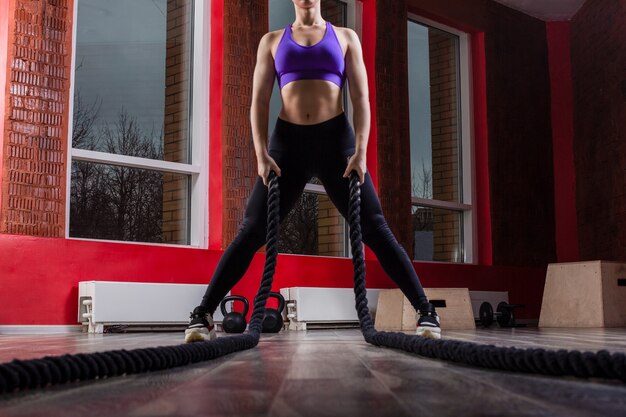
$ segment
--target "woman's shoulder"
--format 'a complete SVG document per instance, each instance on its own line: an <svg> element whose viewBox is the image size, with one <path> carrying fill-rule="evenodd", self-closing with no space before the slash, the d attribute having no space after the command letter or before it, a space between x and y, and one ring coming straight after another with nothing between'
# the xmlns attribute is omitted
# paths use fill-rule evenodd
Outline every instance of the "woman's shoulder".
<svg viewBox="0 0 626 417"><path fill-rule="evenodd" d="M278 44L284 33L285 28L281 28L276 30L265 33L260 40L259 47L265 49L273 55Z"/></svg>
<svg viewBox="0 0 626 417"><path fill-rule="evenodd" d="M351 28L347 27L336 26L331 24L337 36L341 43L347 46L347 48L356 44L360 43L357 33Z"/></svg>
<svg viewBox="0 0 626 417"><path fill-rule="evenodd" d="M267 40L265 41L271 42L276 39L280 39L285 31L287 29L285 28L279 28L279 29L271 31L268 32L263 35L262 39Z"/></svg>
<svg viewBox="0 0 626 417"><path fill-rule="evenodd" d="M265 43L271 46L272 46L278 42L282 37L286 29L287 28L279 28L279 29L267 32L262 37L260 42Z"/></svg>
<svg viewBox="0 0 626 417"><path fill-rule="evenodd" d="M351 28L347 27L337 26L331 23L331 24L337 35L342 37L349 43L355 40L358 40L358 36L356 32Z"/></svg>

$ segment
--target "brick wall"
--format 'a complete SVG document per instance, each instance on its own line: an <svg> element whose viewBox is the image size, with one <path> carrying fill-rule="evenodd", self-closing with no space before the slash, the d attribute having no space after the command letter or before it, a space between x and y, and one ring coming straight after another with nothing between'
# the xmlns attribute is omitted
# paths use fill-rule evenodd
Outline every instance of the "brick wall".
<svg viewBox="0 0 626 417"><path fill-rule="evenodd" d="M187 0L168 0L167 7L165 90L164 131L164 160L173 162L188 163L189 139L189 110L190 42L191 18L191 2ZM163 178L163 215L162 229L164 242L186 244L187 240L186 221L188 209L188 194L187 177L176 174L164 173Z"/></svg>
<svg viewBox="0 0 626 417"><path fill-rule="evenodd" d="M457 64L456 53L457 43L455 37L431 28L429 34L430 92L431 96L432 174L433 198L444 201L459 202L459 142L457 96ZM432 210L434 246L433 261L449 261L458 259L460 247L460 213L444 210Z"/></svg>
<svg viewBox="0 0 626 417"><path fill-rule="evenodd" d="M626 5L624 1L606 0L588 0L571 21L571 51L574 106L574 152L577 189L577 217L581 260L601 259L626 262L626 35Z"/></svg>
<svg viewBox="0 0 626 417"><path fill-rule="evenodd" d="M65 204L69 79L71 62L72 0L56 0L40 1L10 0L9 12L7 87L5 100L5 120L3 136L2 192L0 216L0 233L19 234L53 237L63 237L65 230Z"/></svg>
<svg viewBox="0 0 626 417"><path fill-rule="evenodd" d="M258 44L261 38L268 30L268 5L266 1L231 0L224 2L224 48L222 121L223 211L223 247L227 247L234 238L243 219L248 196L258 176L255 153L250 124L250 108L252 93L252 82Z"/></svg>
<svg viewBox="0 0 626 417"><path fill-rule="evenodd" d="M408 113L408 95L398 93L408 91L407 65L407 8L405 0L389 2L377 1L376 66L376 90L378 157L378 193L384 215L397 240L408 253L413 243L413 230L407 226L411 224L411 182L409 120Z"/></svg>
<svg viewBox="0 0 626 417"><path fill-rule="evenodd" d="M317 254L321 256L346 256L344 250L346 237L345 230L344 221L341 215L331 200L325 195L318 195L318 243Z"/></svg>

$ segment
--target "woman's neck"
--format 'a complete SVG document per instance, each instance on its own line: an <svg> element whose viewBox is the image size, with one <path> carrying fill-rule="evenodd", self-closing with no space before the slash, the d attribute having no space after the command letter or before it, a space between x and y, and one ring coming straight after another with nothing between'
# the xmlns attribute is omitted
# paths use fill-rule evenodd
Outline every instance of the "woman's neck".
<svg viewBox="0 0 626 417"><path fill-rule="evenodd" d="M293 26L312 26L315 24L321 25L325 23L325 22L320 13L320 10L316 8L310 8L304 9L296 8L296 17Z"/></svg>

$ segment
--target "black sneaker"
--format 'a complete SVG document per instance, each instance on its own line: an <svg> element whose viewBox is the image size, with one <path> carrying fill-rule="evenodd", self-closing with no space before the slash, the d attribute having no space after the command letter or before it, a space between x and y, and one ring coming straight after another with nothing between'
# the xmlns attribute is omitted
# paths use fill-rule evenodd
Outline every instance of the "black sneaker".
<svg viewBox="0 0 626 417"><path fill-rule="evenodd" d="M199 341L207 341L215 339L217 337L212 316L199 306L195 308L193 312L190 315L190 322L187 329L185 331L185 343L189 343Z"/></svg>
<svg viewBox="0 0 626 417"><path fill-rule="evenodd" d="M440 339L441 335L440 320L432 303L425 303L420 306L418 317L416 333L419 336L435 339Z"/></svg>

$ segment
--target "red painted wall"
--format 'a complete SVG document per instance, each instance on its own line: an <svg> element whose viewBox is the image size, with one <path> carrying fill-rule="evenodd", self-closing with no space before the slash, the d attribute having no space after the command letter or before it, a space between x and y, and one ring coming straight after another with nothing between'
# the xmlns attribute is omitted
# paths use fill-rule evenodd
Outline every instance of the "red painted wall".
<svg viewBox="0 0 626 417"><path fill-rule="evenodd" d="M43 325L77 324L78 282L87 280L206 284L221 255L220 251L133 244L97 242L72 239L40 238L12 235L0 235L0 325ZM527 309L520 310L519 318L538 318L545 268L517 268L419 263L415 267L425 286L448 287L469 286L471 290L509 290L511 302L528 303ZM352 260L344 258L327 258L279 254L274 289L290 286L352 287ZM263 272L264 254L258 253L243 279L247 284L241 293L252 301ZM393 284L376 261L367 261L366 266L368 288L394 288Z"/></svg>
<svg viewBox="0 0 626 417"><path fill-rule="evenodd" d="M0 306L0 324L77 324L78 282L92 280L142 282L183 283L206 283L219 258L219 252L185 248L124 243L111 243L71 239L43 238L1 234L0 239Z"/></svg>

